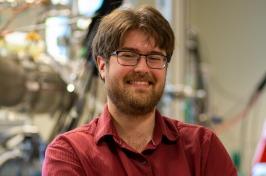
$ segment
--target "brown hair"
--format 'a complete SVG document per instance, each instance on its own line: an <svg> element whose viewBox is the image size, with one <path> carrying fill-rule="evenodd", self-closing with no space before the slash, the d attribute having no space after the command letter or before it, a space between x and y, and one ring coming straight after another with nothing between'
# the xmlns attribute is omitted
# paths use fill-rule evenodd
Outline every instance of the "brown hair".
<svg viewBox="0 0 266 176"><path fill-rule="evenodd" d="M121 45L124 39L125 34L132 29L139 29L146 33L147 35L155 40L155 45L161 49L166 51L167 57L169 62L173 53L174 47L174 35L173 31L168 22L160 13L160 12L153 8L148 6L146 6L136 10L130 9L124 9L116 10L104 17L100 23L98 30L93 40L92 46L93 56L95 60L97 56L101 56L105 58L109 58L112 52L118 49Z"/></svg>

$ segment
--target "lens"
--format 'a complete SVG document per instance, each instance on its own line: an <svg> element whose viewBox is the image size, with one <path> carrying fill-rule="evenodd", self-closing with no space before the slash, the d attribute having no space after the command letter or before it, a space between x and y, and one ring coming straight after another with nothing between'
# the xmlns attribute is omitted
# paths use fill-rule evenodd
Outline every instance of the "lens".
<svg viewBox="0 0 266 176"><path fill-rule="evenodd" d="M147 58L147 63L149 67L154 68L164 68L165 66L166 60L165 56L159 55L148 55Z"/></svg>
<svg viewBox="0 0 266 176"><path fill-rule="evenodd" d="M130 51L118 51L117 55L119 64L124 65L132 66L137 64L139 56L137 53L134 53Z"/></svg>

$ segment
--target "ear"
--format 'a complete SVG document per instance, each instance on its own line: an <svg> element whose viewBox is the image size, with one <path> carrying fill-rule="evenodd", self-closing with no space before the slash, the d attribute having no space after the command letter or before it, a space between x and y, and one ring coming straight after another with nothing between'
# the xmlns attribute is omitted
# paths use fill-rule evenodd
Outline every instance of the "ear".
<svg viewBox="0 0 266 176"><path fill-rule="evenodd" d="M105 59L101 56L97 56L96 60L99 73L102 80L105 80L106 68L106 64Z"/></svg>

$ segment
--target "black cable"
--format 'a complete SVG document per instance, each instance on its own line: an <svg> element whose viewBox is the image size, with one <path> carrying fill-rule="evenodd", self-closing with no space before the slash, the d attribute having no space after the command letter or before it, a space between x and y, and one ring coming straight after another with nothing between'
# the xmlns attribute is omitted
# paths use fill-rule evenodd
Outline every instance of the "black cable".
<svg viewBox="0 0 266 176"><path fill-rule="evenodd" d="M86 52L86 56L85 56L87 60L93 67L93 75L96 76L97 76L98 73L96 65L92 57L92 42L94 37L96 33L101 20L104 16L108 14L121 5L122 5L123 1L124 0L104 0L102 6L94 13L96 14L92 19L91 23L88 28L86 36L83 41L83 47L86 48L87 54Z"/></svg>
<svg viewBox="0 0 266 176"><path fill-rule="evenodd" d="M188 45L188 49L191 55L194 62L195 74L194 72L196 80L195 81L195 89L196 93L200 91L204 92L205 95L202 97L197 97L192 99L192 100L195 104L195 108L194 106L196 112L195 116L196 120L197 123L201 123L203 125L207 125L206 123L206 119L204 119L204 123L200 117L206 113L208 109L208 104L207 89L205 85L202 69L202 62L200 53L199 48L199 40L197 34L190 32L189 37Z"/></svg>
<svg viewBox="0 0 266 176"><path fill-rule="evenodd" d="M261 81L258 83L254 92L251 96L249 100L247 105L248 107L253 105L254 103L257 99L260 94L263 90L266 84L266 71L265 74Z"/></svg>
<svg viewBox="0 0 266 176"><path fill-rule="evenodd" d="M257 93L261 92L264 88L266 84L266 71L264 75L264 76L260 83L258 85L256 91Z"/></svg>
<svg viewBox="0 0 266 176"><path fill-rule="evenodd" d="M91 69L92 69L89 76L88 77L85 84L85 89L81 96L83 96L88 92L91 90L92 86L93 80L99 78L97 77L98 73L98 70L93 58L92 57L92 42L94 37L96 33L101 20L103 17L111 12L115 9L119 7L123 2L123 0L104 0L102 6L96 11L96 15L92 18L92 21L88 28L88 31L86 36L83 41L83 47L86 48L87 53L86 54L86 58L88 63L92 66ZM74 128L79 124L80 118L83 112L86 99L85 97L79 97L75 105L75 109L76 113L74 113L74 116L72 115L70 122L65 125L63 129L62 127L62 132L67 131L68 131Z"/></svg>

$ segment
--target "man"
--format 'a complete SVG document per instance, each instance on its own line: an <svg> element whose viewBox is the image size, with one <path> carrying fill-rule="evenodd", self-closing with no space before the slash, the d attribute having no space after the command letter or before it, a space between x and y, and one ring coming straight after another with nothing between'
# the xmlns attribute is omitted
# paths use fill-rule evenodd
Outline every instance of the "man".
<svg viewBox="0 0 266 176"><path fill-rule="evenodd" d="M215 134L203 127L187 124L162 116L156 109L156 105L161 97L164 89L167 69L174 49L174 34L169 24L158 11L150 7L145 7L135 10L117 10L102 19L93 42L93 54L97 64L100 76L104 82L107 93L107 103L101 115L93 120L88 124L61 135L54 140L47 148L43 168L43 176L61 175L68 176L80 175L115 176L205 176L237 176L236 170L227 152Z"/></svg>

